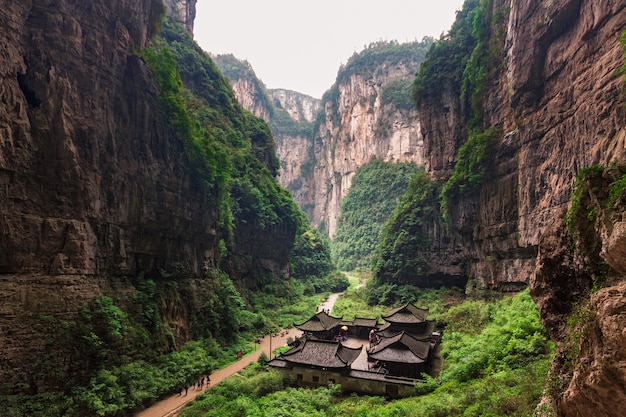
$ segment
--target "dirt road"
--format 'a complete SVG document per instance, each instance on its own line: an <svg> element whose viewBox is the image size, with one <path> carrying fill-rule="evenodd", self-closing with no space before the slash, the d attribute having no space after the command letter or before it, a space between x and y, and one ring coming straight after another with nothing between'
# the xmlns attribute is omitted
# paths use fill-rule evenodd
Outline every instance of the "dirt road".
<svg viewBox="0 0 626 417"><path fill-rule="evenodd" d="M186 403L192 400L203 391L191 387L186 395L175 395L160 401L149 408L137 414L137 417L172 417L177 415ZM260 348L232 364L224 368L215 371L210 375L211 381L211 386L217 384L226 378L233 375L248 365L258 360L261 352L265 352L269 358L270 350L270 336L265 336L261 342ZM296 329L290 329L289 331L285 331L271 338L271 349L274 350L279 347L285 346L289 337L294 338L300 336L302 332ZM204 390L211 388L205 386Z"/></svg>
<svg viewBox="0 0 626 417"><path fill-rule="evenodd" d="M212 386L233 375L248 365L258 360L261 352L265 352L270 358L270 351L286 345L289 337L293 338L301 336L302 332L296 329L291 329L278 334L278 336L272 336L270 342L270 336L266 336L262 339L260 348L227 367L214 371L210 377ZM184 405L196 398L197 395L211 387L205 387L203 390L189 389L186 395L175 395L160 401L149 408L136 415L136 417L176 417ZM321 303L316 311L326 310L331 311L340 293L334 293Z"/></svg>

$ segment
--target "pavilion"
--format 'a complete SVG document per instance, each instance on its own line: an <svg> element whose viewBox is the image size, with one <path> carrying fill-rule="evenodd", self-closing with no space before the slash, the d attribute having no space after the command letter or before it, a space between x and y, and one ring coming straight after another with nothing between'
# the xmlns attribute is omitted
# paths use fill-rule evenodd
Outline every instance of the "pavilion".
<svg viewBox="0 0 626 417"><path fill-rule="evenodd" d="M420 379L422 373L428 373L430 370L430 354L434 346L430 339L420 340L408 333L403 331L391 337L383 337L379 343L371 348L368 352L368 361L376 363L389 374L402 377Z"/></svg>
<svg viewBox="0 0 626 417"><path fill-rule="evenodd" d="M309 334L315 338L323 340L332 340L337 334L339 329L342 324L342 319L328 315L326 312L322 311L316 314L308 320L300 325L295 326L306 334Z"/></svg>

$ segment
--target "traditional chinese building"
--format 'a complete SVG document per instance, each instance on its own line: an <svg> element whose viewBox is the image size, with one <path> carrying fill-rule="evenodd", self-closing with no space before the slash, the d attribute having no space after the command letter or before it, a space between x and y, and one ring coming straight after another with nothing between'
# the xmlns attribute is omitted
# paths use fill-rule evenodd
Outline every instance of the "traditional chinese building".
<svg viewBox="0 0 626 417"><path fill-rule="evenodd" d="M377 319L357 318L350 323L321 312L296 327L305 332L305 336L295 342L289 350L270 362L270 366L293 374L301 386L322 386L331 383L340 384L345 392L358 392L363 394L382 395L392 398L406 397L412 394L415 381L421 379L424 372L435 376L437 371L433 365L433 357L437 355L440 338L439 333L434 331L436 322L427 320L428 311L406 303L383 317L386 323L380 326ZM372 329L376 330L380 341L366 350L362 349L367 340L367 336ZM347 341L352 347L338 341L337 337L342 326L348 326L349 330L348 334L355 337Z"/></svg>
<svg viewBox="0 0 626 417"><path fill-rule="evenodd" d="M403 332L408 333L418 339L430 338L435 330L435 322L432 320L426 320L428 313L428 309L418 308L411 304L406 304L393 310L387 315L382 317L386 323L378 329L377 334L382 337L391 337Z"/></svg>
<svg viewBox="0 0 626 417"><path fill-rule="evenodd" d="M429 373L431 369L431 350L435 347L430 338L423 340L418 339L409 333L403 331L393 336L382 338L380 342L368 351L368 360L377 364L377 368L382 368L389 374L403 377L419 379L422 373Z"/></svg>
<svg viewBox="0 0 626 417"><path fill-rule="evenodd" d="M332 340L337 335L342 324L342 318L333 317L322 311L316 314L308 320L300 325L296 325L297 328L305 333L310 335L317 339L328 340Z"/></svg>
<svg viewBox="0 0 626 417"><path fill-rule="evenodd" d="M352 323L348 323L348 327L350 328L349 334L350 334L362 339L367 339L370 331L377 328L378 324L378 320L369 318L360 318L356 317Z"/></svg>
<svg viewBox="0 0 626 417"><path fill-rule="evenodd" d="M294 374L298 382L303 385L313 385L326 384L330 382L336 382L336 378L341 375L345 376L349 373L352 364L361 354L363 347L355 348L344 346L341 342L313 339L303 337L295 342L293 347L270 362L269 366L289 371Z"/></svg>

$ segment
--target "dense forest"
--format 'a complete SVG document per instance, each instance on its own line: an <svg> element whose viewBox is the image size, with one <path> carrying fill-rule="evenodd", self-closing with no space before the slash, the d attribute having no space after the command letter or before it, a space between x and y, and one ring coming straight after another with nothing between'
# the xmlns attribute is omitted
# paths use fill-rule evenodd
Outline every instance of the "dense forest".
<svg viewBox="0 0 626 417"><path fill-rule="evenodd" d="M409 181L417 172L418 168L415 164L407 163L393 163L385 162L379 159L374 159L368 164L358 169L354 177L348 194L342 201L341 213L338 221L339 227L331 245L333 256L341 270L347 271L363 268L369 269L371 265L371 256L376 247L383 224L394 210L398 200L407 190Z"/></svg>

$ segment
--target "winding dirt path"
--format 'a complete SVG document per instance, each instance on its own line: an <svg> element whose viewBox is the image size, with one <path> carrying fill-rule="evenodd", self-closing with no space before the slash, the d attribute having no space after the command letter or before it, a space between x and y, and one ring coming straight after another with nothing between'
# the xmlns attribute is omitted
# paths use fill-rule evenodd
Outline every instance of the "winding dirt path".
<svg viewBox="0 0 626 417"><path fill-rule="evenodd" d="M301 336L302 332L297 329L288 329L274 337L266 336L262 339L259 349L247 355L226 367L211 373L211 386L216 385L226 378L231 376L250 364L258 360L261 352L265 352L270 358L270 351L286 345L289 337L293 338ZM189 389L186 395L175 395L160 401L136 415L136 417L173 417L178 415L178 414L186 404L196 398L196 396L210 388L205 386L204 390ZM331 311L340 293L334 293L321 303L317 310L325 309Z"/></svg>
<svg viewBox="0 0 626 417"><path fill-rule="evenodd" d="M197 390L193 387L189 389L187 395L175 395L160 401L135 416L139 417L169 417L176 416L184 406L186 404L196 398L197 395L210 388L205 386L204 390ZM266 336L261 341L260 348L224 368L212 372L210 376L211 380L211 386L219 383L226 378L231 376L250 364L258 360L261 352L265 352L269 358L270 350L270 336ZM290 329L278 334L278 336L271 337L271 350L286 345L288 337L294 338L301 335L302 331L295 329Z"/></svg>

